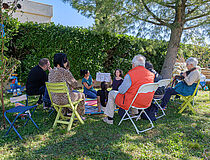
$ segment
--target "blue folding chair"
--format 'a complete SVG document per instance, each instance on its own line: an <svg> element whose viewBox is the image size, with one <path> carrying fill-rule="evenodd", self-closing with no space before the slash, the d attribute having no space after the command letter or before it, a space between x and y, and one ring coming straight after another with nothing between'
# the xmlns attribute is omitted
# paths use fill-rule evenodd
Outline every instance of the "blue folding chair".
<svg viewBox="0 0 210 160"><path fill-rule="evenodd" d="M5 136L8 135L8 134L10 131L12 127L17 134L21 140L23 139L14 126L15 121L19 118L17 117L20 117L21 114L27 114L28 117L24 125L24 126L28 123L29 119L31 120L38 130L39 128L31 117L36 109L37 107L37 105L32 105L34 106L17 106L8 110L5 111L4 116L7 120L9 122L10 126L8 130L5 135ZM7 113L18 113L13 121L12 123L7 116ZM34 110L31 113L29 112L32 108Z"/></svg>

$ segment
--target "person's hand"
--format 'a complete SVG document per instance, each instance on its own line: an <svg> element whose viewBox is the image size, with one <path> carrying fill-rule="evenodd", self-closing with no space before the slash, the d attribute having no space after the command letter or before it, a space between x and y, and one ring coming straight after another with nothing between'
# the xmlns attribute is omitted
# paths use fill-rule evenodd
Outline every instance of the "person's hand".
<svg viewBox="0 0 210 160"><path fill-rule="evenodd" d="M182 76L186 77L187 76L185 71L182 75Z"/></svg>
<svg viewBox="0 0 210 160"><path fill-rule="evenodd" d="M48 70L51 71L53 69L50 67L48 67Z"/></svg>

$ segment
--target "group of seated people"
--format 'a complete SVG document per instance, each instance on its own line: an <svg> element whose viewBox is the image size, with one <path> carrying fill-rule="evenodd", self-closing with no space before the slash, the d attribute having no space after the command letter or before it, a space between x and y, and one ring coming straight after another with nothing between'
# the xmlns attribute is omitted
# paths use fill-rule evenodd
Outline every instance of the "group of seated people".
<svg viewBox="0 0 210 160"><path fill-rule="evenodd" d="M121 69L116 69L114 74L114 78L111 82L112 90L108 91L107 89L109 86L107 82L101 82L101 90L96 91L93 87L94 87L94 82L88 70L82 70L80 71L82 78L82 84L84 87L83 93L74 90L77 86L77 81L74 77L70 71L70 65L66 54L62 53L58 53L54 55L54 66L53 70L50 66L50 63L48 59L44 58L40 60L38 65L32 69L29 73L26 85L26 93L29 95L40 95L39 99L36 104L40 104L43 102L42 99L49 99L45 85L45 82L66 82L68 89L69 89L70 97L73 102L82 99L84 100L79 103L77 110L81 117L84 113L85 109L85 97L90 98L97 98L98 111L101 112L102 109L106 117L102 120L109 124L113 124L114 111L116 107L116 105L123 109L128 109L140 86L147 83L153 83L158 81L162 78L154 69L151 63L147 62L145 57L139 54L134 57L132 61L132 69L128 71L123 80L123 73ZM186 65L188 70L181 75L182 81L178 83L175 87L166 89L164 96L161 103L162 108L166 108L168 102L169 102L171 95L181 94L185 96L192 95L195 89L196 85L200 78L200 74L196 67L198 63L196 58L191 57L186 60ZM63 94L52 94L52 101L59 105L63 105L68 104L68 100L67 95ZM136 103L136 105L144 107L148 107L151 103L151 96L155 95L147 94L141 96ZM132 109L132 114L138 114L137 110ZM45 102L45 106L49 106L50 102L49 100ZM49 69L49 76L44 72ZM65 110L66 115L70 111Z"/></svg>

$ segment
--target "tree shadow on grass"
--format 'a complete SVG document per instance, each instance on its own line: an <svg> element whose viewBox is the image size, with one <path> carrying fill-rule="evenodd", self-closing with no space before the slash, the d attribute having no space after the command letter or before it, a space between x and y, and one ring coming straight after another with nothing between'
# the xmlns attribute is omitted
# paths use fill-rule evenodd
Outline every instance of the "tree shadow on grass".
<svg viewBox="0 0 210 160"><path fill-rule="evenodd" d="M24 125L27 119L21 119L21 117L18 118L14 124L15 127L24 140L22 141L29 139L27 138L35 136L38 134L42 134L49 131L52 127L55 118L55 114L49 117L49 115L48 111L42 109L42 107L38 107L32 116L32 118L35 122L39 128L40 129L37 129L30 119L25 127ZM6 121L7 124L5 129L0 130L0 138L1 136L0 142L0 146L7 144L11 142L18 141L16 142L21 141L21 140L12 128L7 136L5 136L6 133L10 126L8 122ZM7 115L9 119L11 122L13 121L15 117L15 116L13 115L17 113L8 113Z"/></svg>
<svg viewBox="0 0 210 160"><path fill-rule="evenodd" d="M108 125L101 120L101 116L88 116L83 126L78 122L74 124L73 129L66 133L67 125L59 125L54 129L51 128L55 118L55 116L53 116L48 119L46 113L39 111L34 116L34 120L38 119L39 131L36 131L30 128L33 125L29 124L29 132L24 136L21 130L21 135L23 135L24 139L23 141L17 140L13 143L9 140L11 151L13 144L19 145L18 150L7 159L86 159L141 159L152 158L151 155L165 159L182 158L186 158L189 154L196 155L202 152L202 146L207 142L208 134L198 131L203 128L208 120L201 118L197 120L193 118L191 113L178 114L178 108L168 108L165 116L154 123L155 128L139 135L136 132L134 127L130 121L125 121L119 126L120 117L115 114L114 125ZM149 122L145 120L141 120L136 124L140 127L148 127ZM193 144L195 143L190 144L191 138L206 141ZM190 145L191 149L185 153L182 152ZM150 150L150 143L154 146L154 150ZM182 144L181 142L183 138L188 143ZM155 151L158 150L164 154L160 155ZM175 156L174 152L180 153L182 155ZM199 150L193 153L193 147ZM180 145L184 145L185 149L182 150ZM196 126L192 125L192 123L196 123ZM16 137L11 139L14 140L19 137ZM3 144L7 144L6 140Z"/></svg>

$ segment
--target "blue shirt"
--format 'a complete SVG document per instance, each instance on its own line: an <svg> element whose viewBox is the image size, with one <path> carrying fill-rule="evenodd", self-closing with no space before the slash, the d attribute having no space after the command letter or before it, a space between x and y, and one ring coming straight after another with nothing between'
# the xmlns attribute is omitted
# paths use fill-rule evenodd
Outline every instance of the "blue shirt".
<svg viewBox="0 0 210 160"><path fill-rule="evenodd" d="M89 79L88 80L84 78L82 80L82 84L84 87L84 92L86 92L88 90L94 90L92 86L90 89L88 89L84 86L83 82L86 82L88 86L91 86L92 84L92 77L93 76L89 75Z"/></svg>

